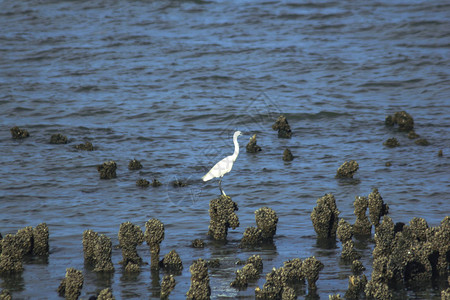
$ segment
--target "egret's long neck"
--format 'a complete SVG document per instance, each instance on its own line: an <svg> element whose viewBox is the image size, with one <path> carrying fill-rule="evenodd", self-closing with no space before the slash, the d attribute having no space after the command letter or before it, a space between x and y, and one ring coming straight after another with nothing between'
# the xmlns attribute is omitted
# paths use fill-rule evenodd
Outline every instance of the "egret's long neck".
<svg viewBox="0 0 450 300"><path fill-rule="evenodd" d="M234 136L233 139L235 149L234 150L233 156L233 160L234 162L237 158L239 153L239 145L237 140L237 136Z"/></svg>

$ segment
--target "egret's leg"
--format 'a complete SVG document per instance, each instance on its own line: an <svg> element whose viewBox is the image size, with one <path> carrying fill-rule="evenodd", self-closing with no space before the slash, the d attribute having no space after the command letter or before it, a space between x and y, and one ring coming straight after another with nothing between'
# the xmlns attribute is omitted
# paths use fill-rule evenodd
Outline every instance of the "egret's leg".
<svg viewBox="0 0 450 300"><path fill-rule="evenodd" d="M226 195L221 186L222 178L222 176L219 181L219 188L221 192L222 195L226 196Z"/></svg>

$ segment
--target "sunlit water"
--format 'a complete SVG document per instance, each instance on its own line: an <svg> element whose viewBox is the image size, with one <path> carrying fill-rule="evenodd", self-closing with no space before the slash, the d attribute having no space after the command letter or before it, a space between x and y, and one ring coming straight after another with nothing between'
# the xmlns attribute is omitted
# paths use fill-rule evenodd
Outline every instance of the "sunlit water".
<svg viewBox="0 0 450 300"><path fill-rule="evenodd" d="M0 289L11 289L14 298L56 298L56 290L68 266L82 270L86 280L80 297L85 298L111 286L116 298L159 298L158 276L151 275L149 265L142 266L142 272L135 276L126 275L119 264L122 252L115 247L112 257L116 270L109 278L101 277L84 266L81 240L83 231L89 229L105 234L118 246L117 233L122 222L130 221L142 227L149 218L157 218L165 224L165 239L161 245L162 256L174 248L180 254L185 267L170 298L184 298L190 284L189 265L198 258L219 259L222 267L209 269L213 298L253 298L256 285L262 287L265 274L288 259L315 256L326 265L319 277L317 294L325 300L332 293L345 293L351 266L340 263L340 242L329 250L319 246L309 216L318 198L327 193L334 193L342 218L354 223L353 202L356 195L367 196L376 186L387 204L394 222L407 222L415 216L425 218L430 226L436 226L450 211L450 187L449 170L450 88L449 71L450 5L444 1L397 1L306 2L206 1L5 1L0 3L0 173L0 231L3 235L46 221L50 230L50 255L48 261L26 259L24 272L14 278L0 277ZM224 177L223 188L239 206L240 227L229 231L227 244L217 244L207 239L209 201L219 194L217 180L204 183L199 179L216 161L233 152L232 133L238 129L245 134L240 138L241 152L231 173ZM249 250L237 248L246 227L255 226L254 210L267 205L277 212L279 219L274 248ZM241 292L229 287L234 276L236 258L246 259L254 253L263 257L264 271L260 280ZM404 109L414 117L416 132L429 141L431 146L418 146L404 134L383 126L385 116ZM398 293L402 298L439 299L439 287L410 288ZM279 139L271 127L280 113L285 114L294 132L292 139ZM353 180L334 179L337 169L345 160L357 160L360 167ZM118 163L117 179L100 180L95 166L112 159ZM373 241L355 243L370 278ZM158 178L164 185L158 188L138 188L135 181L141 178ZM12 140L9 129L16 125L29 131L31 136L23 140ZM262 152L255 154L245 153L245 146L255 132ZM69 137L70 143L63 145L49 145L50 135L59 132ZM90 140L97 149L92 152L76 150L74 145ZM396 137L402 146L391 149L381 145L389 137ZM145 168L138 171L127 170L128 161L139 159ZM192 249L189 244L196 238L205 239L207 246L203 249ZM287 146L296 157L287 164L280 157ZM147 263L150 259L149 248L145 244L139 247L139 253ZM174 188L171 183L177 179L188 181L188 187ZM437 155L442 148L444 157Z"/></svg>

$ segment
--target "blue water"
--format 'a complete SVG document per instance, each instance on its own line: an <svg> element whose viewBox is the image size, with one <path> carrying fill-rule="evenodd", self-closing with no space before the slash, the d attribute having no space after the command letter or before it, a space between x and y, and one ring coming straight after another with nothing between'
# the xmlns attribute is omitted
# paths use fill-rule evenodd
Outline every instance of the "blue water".
<svg viewBox="0 0 450 300"><path fill-rule="evenodd" d="M81 240L83 231L89 229L108 235L118 245L117 233L122 222L130 221L142 227L149 218L158 218L165 224L166 232L161 248L162 255L176 248L185 265L170 298L183 299L190 286L189 265L199 257L221 260L221 267L209 269L213 299L253 298L255 286L263 287L265 274L288 259L315 256L326 265L319 277L317 295L325 299L332 293L346 293L351 267L340 263L340 243L333 249L323 249L317 242L309 216L317 199L327 193L334 193L342 218L354 223L353 204L355 196L367 196L376 186L389 207L393 222L407 222L414 217L424 217L432 227L450 214L450 116L450 4L445 1L396 1L309 2L267 1L0 1L0 232L4 235L46 221L50 230L50 255L47 263L34 259L26 261L24 273L14 278L0 277L0 288L11 290L14 299L45 299L57 297L56 290L68 266L82 270L85 277L81 298L87 298L106 287L112 287L116 299L158 298L157 278L151 276L149 265L142 266L142 272L133 277L127 276L119 264L122 252L115 247L112 257L116 270L110 278L102 278L84 266ZM217 181L203 183L200 179L216 161L233 152L231 137L235 130L243 131L240 154L231 173L224 177L223 188L239 206L240 227L229 231L227 245L216 244L207 239L209 201L218 195ZM277 212L279 219L274 248L248 251L237 247L246 227L255 226L254 211L267 205ZM229 287L234 275L236 258L244 259L257 253L263 258L264 270L260 280L241 292ZM404 109L413 116L417 133L430 142L430 147L418 146L404 134L384 126L385 116ZM439 286L395 291L401 297L411 299L439 299ZM355 159L361 165L353 180L334 179L337 169L345 160ZM292 139L279 139L271 127L280 113L286 115L293 132ZM117 179L100 181L96 166L111 159L118 163ZM356 243L370 279L373 242ZM139 189L134 182L141 178L158 178L164 185L158 188ZM256 133L262 152L250 155L244 151L249 138ZM16 125L29 131L30 138L13 141L9 129ZM61 132L71 140L67 145L49 145L50 135ZM74 145L90 140L96 148L92 153L76 150ZM390 137L396 137L402 146L387 149L381 144ZM138 171L127 170L128 161L139 159L145 168ZM203 249L192 249L189 244L196 238L204 239L208 245ZM296 158L287 164L280 157L287 146ZM147 263L150 259L148 245L141 245L138 252ZM172 188L172 182L177 179L188 181L188 187Z"/></svg>

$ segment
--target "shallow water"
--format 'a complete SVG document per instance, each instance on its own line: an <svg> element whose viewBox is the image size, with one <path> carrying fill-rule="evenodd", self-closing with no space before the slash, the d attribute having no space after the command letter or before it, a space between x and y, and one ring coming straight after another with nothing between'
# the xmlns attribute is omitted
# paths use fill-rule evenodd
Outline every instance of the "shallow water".
<svg viewBox="0 0 450 300"><path fill-rule="evenodd" d="M141 226L150 218L158 218L165 224L166 232L160 254L176 249L185 264L171 297L184 298L190 283L189 265L199 257L221 260L221 268L210 270L212 298L254 298L254 287L264 284L264 274L291 258L315 256L326 265L319 278L317 293L322 299L333 293L345 293L350 266L339 263L340 243L328 250L317 244L310 218L316 199L327 193L334 193L342 217L354 223L353 204L356 195L368 195L376 186L389 207L394 222L408 222L413 217L424 217L430 226L436 226L450 211L450 141L450 86L449 71L450 5L444 1L416 1L412 2L394 1L311 2L199 1L20 1L0 3L0 150L0 232L4 235L45 221L50 229L50 255L48 261L28 259L23 274L14 278L0 277L0 288L10 288L15 299L56 298L56 290L68 266L83 270L85 281L81 297L85 298L110 285L116 298L158 298L158 276L150 273L149 265L144 265L140 274L133 276L122 273L120 249L113 249L114 274L108 278L101 277L84 267L81 239L84 230L89 229L108 235L118 245L117 233L122 222L130 221ZM207 240L209 201L218 195L217 181L204 183L199 179L215 162L233 151L231 136L236 129L243 131L240 154L232 172L223 178L223 188L239 206L240 227L229 232L226 246ZM279 219L274 248L247 251L237 247L245 228L255 225L254 210L267 205L277 212ZM260 280L244 292L228 287L234 276L236 258L245 259L253 254L261 254L265 268ZM404 109L414 117L416 132L429 141L431 146L418 146L404 134L383 126L385 116ZM439 287L408 287L397 296L410 299L439 299ZM337 169L345 160L356 159L361 167L353 180L338 180L334 178ZM294 134L291 139L279 139L271 126L281 112L286 115ZM100 180L95 166L111 159L118 163L117 179ZM370 278L372 241L356 242ZM31 136L23 140L12 140L8 129L16 125L29 131ZM160 179L162 187L141 189L134 184L139 178ZM245 145L254 132L263 152L247 155ZM67 135L71 142L66 145L49 145L50 136L55 133ZM90 140L97 149L92 152L78 151L73 146ZM206 239L207 248L194 250L189 244L196 238ZM139 159L145 168L138 171L127 170L128 161ZM295 156L294 161L285 164L280 157L287 146ZM381 144L390 137L396 137L402 146L390 149ZM148 245L141 245L138 250L146 262L150 259ZM189 186L182 188L172 188L174 179L188 180ZM445 156L437 157L441 148Z"/></svg>

